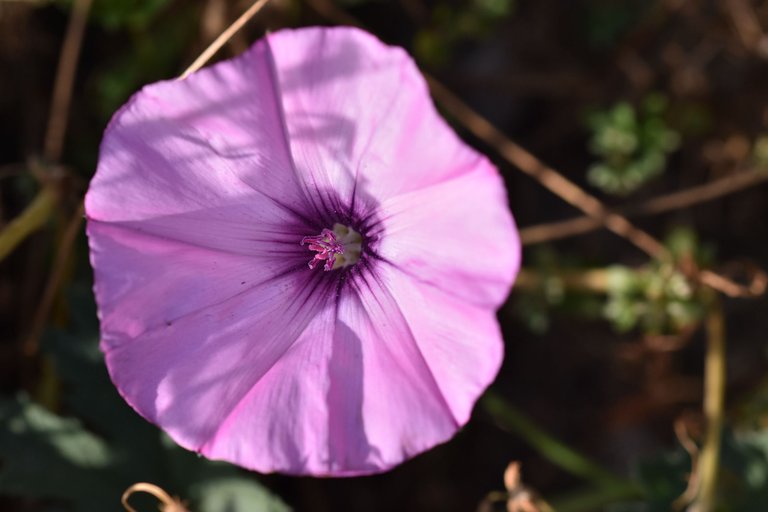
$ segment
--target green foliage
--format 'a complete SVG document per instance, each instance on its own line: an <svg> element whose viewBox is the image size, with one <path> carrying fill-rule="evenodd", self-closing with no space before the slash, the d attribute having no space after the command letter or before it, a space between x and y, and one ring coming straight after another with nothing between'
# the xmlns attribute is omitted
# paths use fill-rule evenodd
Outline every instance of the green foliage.
<svg viewBox="0 0 768 512"><path fill-rule="evenodd" d="M98 347L94 308L87 290L73 297L72 328L66 332L53 332L47 336L44 346L64 387L66 401L61 406L73 416L55 414L23 396L0 399L0 463L0 493L58 501L70 511L96 512L118 509L121 493L134 482L150 481L188 500L196 512L232 512L243 511L286 512L289 508L263 488L253 476L225 463L209 461L178 447L156 428L138 416L119 396L109 379Z"/></svg>
<svg viewBox="0 0 768 512"><path fill-rule="evenodd" d="M414 42L414 50L418 58L429 65L439 67L448 63L455 48L463 41L485 37L504 18L512 14L515 5L514 0L464 0L458 4L450 2L440 2L431 12L431 19L428 27L418 32Z"/></svg>
<svg viewBox="0 0 768 512"><path fill-rule="evenodd" d="M624 332L639 326L648 334L676 334L698 321L703 313L703 308L685 276L669 264L654 264L649 270L641 272L616 265L609 269L608 280L608 300L605 307L605 315L617 330Z"/></svg>
<svg viewBox="0 0 768 512"><path fill-rule="evenodd" d="M605 307L605 315L617 330L624 332L639 326L648 334L677 334L698 322L704 314L703 300L680 269L706 265L711 261L711 250L701 247L694 232L686 229L676 229L666 238L666 245L673 257L671 261L654 261L643 269L639 270L621 266L611 266L608 271L608 300Z"/></svg>
<svg viewBox="0 0 768 512"><path fill-rule="evenodd" d="M517 290L516 313L534 333L543 333L548 329L552 309L581 318L604 318L611 322L616 330L625 332L639 327L645 334L660 335L676 335L694 326L704 315L704 299L682 270L709 267L714 259L711 249L701 245L693 231L683 228L672 231L664 242L672 257L670 261L654 261L640 268L614 265L603 270L585 269L576 262L565 260L550 249L541 249L533 253L527 270L535 277L537 286ZM597 295L603 291L607 298L603 301Z"/></svg>
<svg viewBox="0 0 768 512"><path fill-rule="evenodd" d="M761 512L765 510L765 505L768 501L768 430L756 430L754 431L726 431L723 442L720 471L720 490L723 512Z"/></svg>
<svg viewBox="0 0 768 512"><path fill-rule="evenodd" d="M591 184L610 194L625 195L631 193L664 171L668 155L678 147L680 140L679 134L668 126L663 117L667 107L666 98L657 94L652 94L645 99L639 113L631 104L622 101L606 111L595 112L588 117L588 124L593 133L590 142L590 149L600 160L589 168L587 177Z"/></svg>
<svg viewBox="0 0 768 512"><path fill-rule="evenodd" d="M98 510L98 504L107 504L104 496L96 496L106 488L101 483L110 480L106 487L113 487L115 483L109 469L116 462L114 453L102 439L85 430L78 420L60 417L46 410L23 397L0 400L0 422L7 427L0 432L0 453L3 463L0 475L0 493L36 497L52 497L71 500L76 504L75 510Z"/></svg>
<svg viewBox="0 0 768 512"><path fill-rule="evenodd" d="M718 495L718 512L763 512L768 501L768 433L764 430L747 430L741 431L725 430L723 437L720 457ZM651 459L639 463L636 468L636 475L645 492L645 503L632 509L616 507L616 511L633 510L645 512L666 512L672 509L671 505L684 491L692 469L690 456L679 447Z"/></svg>
<svg viewBox="0 0 768 512"><path fill-rule="evenodd" d="M630 509L645 512L667 512L672 509L670 504L685 492L689 475L692 470L690 457L682 448L678 448L638 463L635 469L636 477L645 492L645 502L641 507Z"/></svg>

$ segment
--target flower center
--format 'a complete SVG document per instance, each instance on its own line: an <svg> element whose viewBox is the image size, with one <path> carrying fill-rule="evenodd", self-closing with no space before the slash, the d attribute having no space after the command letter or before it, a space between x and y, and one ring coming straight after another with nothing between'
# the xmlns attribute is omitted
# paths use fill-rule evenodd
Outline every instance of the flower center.
<svg viewBox="0 0 768 512"><path fill-rule="evenodd" d="M304 237L301 241L302 246L307 243L309 250L317 252L308 264L310 269L315 269L320 263L324 261L324 270L328 271L345 267L356 263L360 257L362 245L362 236L356 231L350 227L336 223L332 229L323 229L320 235Z"/></svg>

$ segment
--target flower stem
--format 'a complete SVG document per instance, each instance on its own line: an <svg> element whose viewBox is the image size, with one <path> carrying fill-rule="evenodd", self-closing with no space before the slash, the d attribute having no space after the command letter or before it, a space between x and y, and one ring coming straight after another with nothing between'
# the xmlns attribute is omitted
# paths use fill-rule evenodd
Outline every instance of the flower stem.
<svg viewBox="0 0 768 512"><path fill-rule="evenodd" d="M42 227L52 214L56 201L56 194L51 188L47 187L40 190L35 198L20 215L7 224L4 229L0 232L0 262L9 254L25 239L31 234Z"/></svg>
<svg viewBox="0 0 768 512"><path fill-rule="evenodd" d="M624 487L630 484L619 478L578 452L569 447L543 430L531 420L496 393L491 391L486 393L482 401L483 407L494 419L501 428L512 431L521 437L552 463L573 474L593 483L602 489Z"/></svg>
<svg viewBox="0 0 768 512"><path fill-rule="evenodd" d="M707 330L708 336L705 360L704 391L704 413L707 423L707 428L699 459L698 471L700 482L699 493L690 510L697 512L711 512L715 510L716 500L716 491L724 415L724 401L726 376L725 335L725 322L720 298L713 294L707 321Z"/></svg>

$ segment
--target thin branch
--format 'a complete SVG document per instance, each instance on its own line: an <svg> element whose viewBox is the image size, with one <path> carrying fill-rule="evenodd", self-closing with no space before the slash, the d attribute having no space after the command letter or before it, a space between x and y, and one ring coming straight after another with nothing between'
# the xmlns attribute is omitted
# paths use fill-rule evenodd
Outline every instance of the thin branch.
<svg viewBox="0 0 768 512"><path fill-rule="evenodd" d="M6 225L4 229L0 232L0 262L10 253L25 239L31 234L41 228L48 220L54 210L56 202L56 193L49 187L45 187L40 190L35 198L25 209L22 213Z"/></svg>
<svg viewBox="0 0 768 512"><path fill-rule="evenodd" d="M674 424L674 430L677 438L684 450L689 454L691 461L691 472L688 478L688 483L684 492L672 502L672 509L676 511L682 510L695 499L699 489L698 465L699 455L699 448L689 435L684 418L678 418Z"/></svg>
<svg viewBox="0 0 768 512"><path fill-rule="evenodd" d="M747 49L752 50L758 48L765 35L759 22L758 17L749 1L747 0L726 0L723 4L723 8L730 17L738 35L742 43Z"/></svg>
<svg viewBox="0 0 768 512"><path fill-rule="evenodd" d="M183 503L177 498L172 498L167 492L157 485L145 482L140 482L130 486L123 494L121 498L121 503L127 512L137 512L130 504L128 500L132 495L140 492L150 494L161 502L160 510L163 512L188 512Z"/></svg>
<svg viewBox="0 0 768 512"><path fill-rule="evenodd" d="M55 82L44 146L45 157L50 161L56 162L60 160L63 148L75 76L87 20L92 0L75 0L61 51Z"/></svg>
<svg viewBox="0 0 768 512"><path fill-rule="evenodd" d="M250 7L209 45L191 65L180 75L179 79L183 79L201 68L214 55L252 18L270 1L268 0L258 0Z"/></svg>
<svg viewBox="0 0 768 512"><path fill-rule="evenodd" d="M668 256L668 252L664 245L646 232L635 226L623 216L608 209L599 200L543 162L507 137L488 121L432 77L426 77L435 98L447 112L455 117L476 136L491 146L507 161L536 180L542 185L565 201L579 209L618 235L625 238L652 257L661 259Z"/></svg>
<svg viewBox="0 0 768 512"><path fill-rule="evenodd" d="M640 204L623 207L615 211L628 216L644 216L658 214L688 207L709 201L750 188L768 181L768 173L756 171L741 172L718 179L705 184L654 198ZM561 221L525 227L520 230L521 241L525 245L532 245L583 234L600 229L603 225L600 221L588 216L583 216Z"/></svg>
<svg viewBox="0 0 768 512"><path fill-rule="evenodd" d="M714 512L716 503L716 495L722 431L724 422L724 402L726 379L726 356L725 325L724 316L720 299L713 294L712 301L707 319L707 330L708 336L705 360L704 391L704 413L707 423L704 441L699 458L698 474L699 480L699 493L694 503L689 510L697 512Z"/></svg>
<svg viewBox="0 0 768 512"><path fill-rule="evenodd" d="M765 292L768 285L768 277L765 272L757 268L748 284L744 285L738 283L722 275L709 270L701 270L696 277L699 282L713 289L720 291L730 297L752 298L762 296Z"/></svg>
<svg viewBox="0 0 768 512"><path fill-rule="evenodd" d="M73 247L81 228L84 216L84 203L81 201L78 207L68 222L58 245L51 273L46 284L43 294L33 317L30 330L22 345L22 351L26 356L31 356L37 353L40 338L69 264Z"/></svg>

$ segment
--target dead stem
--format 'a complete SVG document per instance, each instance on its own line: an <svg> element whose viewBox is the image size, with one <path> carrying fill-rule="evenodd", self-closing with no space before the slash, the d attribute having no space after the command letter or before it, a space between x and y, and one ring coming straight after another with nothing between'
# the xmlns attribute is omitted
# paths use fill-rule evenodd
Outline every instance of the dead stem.
<svg viewBox="0 0 768 512"><path fill-rule="evenodd" d="M528 487L522 482L521 473L521 464L516 461L512 461L508 466L504 473L504 485L507 492L497 491L491 491L480 503L476 512L491 512L494 508L494 504L505 502L507 512L554 512L553 508L533 490Z"/></svg>
<svg viewBox="0 0 768 512"><path fill-rule="evenodd" d="M678 417L674 424L674 430L677 438L684 450L689 454L691 461L691 472L688 477L688 482L685 491L677 498L672 503L673 510L682 510L695 499L699 489L698 465L699 455L699 448L689 435L684 417Z"/></svg>
<svg viewBox="0 0 768 512"><path fill-rule="evenodd" d="M213 41L184 72L180 75L179 79L183 79L199 69L216 53L253 17L270 1L268 0L257 0L236 20Z"/></svg>
<svg viewBox="0 0 768 512"><path fill-rule="evenodd" d="M606 208L599 200L565 177L504 135L499 130L460 99L434 78L427 76L428 83L435 98L447 112L455 117L476 136L491 146L510 163L539 182L543 186L564 200L582 211L615 233L625 238L652 257L662 259L668 256L667 250L660 242L644 231L638 228L621 215Z"/></svg>
<svg viewBox="0 0 768 512"><path fill-rule="evenodd" d="M759 22L758 17L749 1L745 0L726 0L723 4L723 8L730 17L743 46L749 50L759 50L765 35Z"/></svg>
<svg viewBox="0 0 768 512"><path fill-rule="evenodd" d="M46 284L43 294L34 315L29 333L23 342L22 351L26 356L32 356L36 354L39 346L39 339L42 333L66 271L69 267L69 262L72 255L72 249L79 233L84 217L84 205L82 201L67 223L58 245L51 273Z"/></svg>
<svg viewBox="0 0 768 512"><path fill-rule="evenodd" d="M724 402L726 378L726 356L725 321L720 298L713 293L707 320L707 345L705 359L704 390L704 413L706 421L706 430L703 445L700 452L698 468L699 490L697 497L689 509L690 512L711 512L715 511L718 473L722 432L724 420Z"/></svg>
<svg viewBox="0 0 768 512"><path fill-rule="evenodd" d="M58 162L61 158L68 119L74 81L87 20L92 0L75 0L72 10L61 52L55 81L53 95L44 145L44 155L49 161Z"/></svg>
<svg viewBox="0 0 768 512"><path fill-rule="evenodd" d="M762 270L758 270L747 285L740 284L720 274L707 270L702 270L696 276L699 282L713 289L720 291L729 297L752 298L761 296L765 293L768 283L766 280L766 275Z"/></svg>
<svg viewBox="0 0 768 512"><path fill-rule="evenodd" d="M27 206L23 212L7 224L0 232L0 262L10 253L25 239L31 234L42 227L48 220L55 208L56 200L56 193L49 187L44 187L39 192L32 202Z"/></svg>
<svg viewBox="0 0 768 512"><path fill-rule="evenodd" d="M619 213L630 216L642 216L658 214L688 207L709 201L750 188L768 181L768 173L755 171L737 173L702 185L654 198L637 205L631 205L616 209ZM561 239L591 232L604 227L601 221L588 216L582 216L566 220L520 228L521 242L525 245L532 245Z"/></svg>
<svg viewBox="0 0 768 512"><path fill-rule="evenodd" d="M158 499L161 503L160 512L188 512L183 503L177 498L173 498L158 486L150 483L141 482L132 485L124 492L121 498L121 502L127 512L137 512L134 508L130 506L128 500L133 494L141 492L149 494Z"/></svg>

